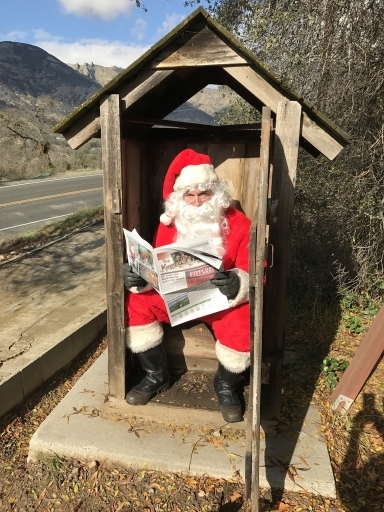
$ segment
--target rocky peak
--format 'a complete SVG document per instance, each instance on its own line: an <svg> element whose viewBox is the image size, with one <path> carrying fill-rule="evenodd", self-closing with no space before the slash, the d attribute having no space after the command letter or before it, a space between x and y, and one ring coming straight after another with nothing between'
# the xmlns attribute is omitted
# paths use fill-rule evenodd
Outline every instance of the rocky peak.
<svg viewBox="0 0 384 512"><path fill-rule="evenodd" d="M92 63L76 64L67 64L72 68L82 74L95 81L101 85L101 87L105 85L124 69L119 67L114 66L110 67L106 67Z"/></svg>

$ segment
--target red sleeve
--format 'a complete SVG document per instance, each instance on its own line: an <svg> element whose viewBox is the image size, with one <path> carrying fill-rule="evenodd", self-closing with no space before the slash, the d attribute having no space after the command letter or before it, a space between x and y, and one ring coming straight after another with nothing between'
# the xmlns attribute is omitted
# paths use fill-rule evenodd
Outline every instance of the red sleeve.
<svg viewBox="0 0 384 512"><path fill-rule="evenodd" d="M226 250L223 259L225 271L237 268L249 273L249 252L250 230L251 222L245 215L231 207L226 214L229 225L229 234L226 240L225 247Z"/></svg>
<svg viewBox="0 0 384 512"><path fill-rule="evenodd" d="M165 224L160 223L156 231L153 239L152 246L155 248L165 245L171 244L175 242L177 233L176 234L176 229L173 224L168 226L163 225Z"/></svg>
<svg viewBox="0 0 384 512"><path fill-rule="evenodd" d="M244 233L240 240L235 262L234 268L236 268L246 271L244 272L249 272L249 254L250 232L248 228Z"/></svg>

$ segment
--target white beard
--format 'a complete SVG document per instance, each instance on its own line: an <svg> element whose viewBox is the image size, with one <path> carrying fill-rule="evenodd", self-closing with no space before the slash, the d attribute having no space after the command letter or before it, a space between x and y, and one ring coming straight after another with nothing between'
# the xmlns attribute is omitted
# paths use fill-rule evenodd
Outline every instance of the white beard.
<svg viewBox="0 0 384 512"><path fill-rule="evenodd" d="M214 247L219 255L221 256L225 253L223 236L226 231L222 227L224 216L222 210L219 205L215 204L214 197L204 203L200 206L187 205L182 198L180 201L179 210L174 219L175 226L178 233L176 241L192 239L204 236L208 237L212 240Z"/></svg>

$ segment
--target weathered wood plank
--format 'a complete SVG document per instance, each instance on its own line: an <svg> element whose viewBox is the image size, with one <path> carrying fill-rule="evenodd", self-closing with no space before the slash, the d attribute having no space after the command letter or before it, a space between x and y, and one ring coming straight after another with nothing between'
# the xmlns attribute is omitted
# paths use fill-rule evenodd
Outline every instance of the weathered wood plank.
<svg viewBox="0 0 384 512"><path fill-rule="evenodd" d="M227 144L211 144L209 147L209 154L215 167L216 173L220 179L226 180L229 185L231 196L233 199L241 204L242 198L242 188L244 169L245 146L242 144L235 144L231 145Z"/></svg>
<svg viewBox="0 0 384 512"><path fill-rule="evenodd" d="M265 105L268 105L274 113L277 113L278 103L287 100L284 95L279 92L276 88L254 70L249 67L241 66L236 67L224 67L225 71L231 76L237 80ZM344 147L319 126L304 113L302 115L302 126L301 133L304 139L306 140L330 160L333 160Z"/></svg>
<svg viewBox="0 0 384 512"><path fill-rule="evenodd" d="M346 413L361 390L376 364L384 352L384 305L383 305L363 339L352 360L332 394L330 401L332 405L332 409L341 413Z"/></svg>
<svg viewBox="0 0 384 512"><path fill-rule="evenodd" d="M257 512L259 508L259 462L260 440L260 405L263 320L264 265L266 245L266 229L267 207L270 144L271 138L271 110L268 106L262 109L262 121L258 199L258 208L252 223L251 233L250 264L251 287L255 286L251 294L252 298L251 305L252 312L251 317L251 376L250 395L248 411L247 447L251 446L251 453L246 454L247 462L246 467L248 472L251 471L251 475L247 475L248 484L247 489L247 495L251 497L252 507L252 512Z"/></svg>
<svg viewBox="0 0 384 512"><path fill-rule="evenodd" d="M233 65L246 64L247 60L238 52L233 49L208 27L206 26L187 41L181 39L176 42L158 55L151 64L151 68L163 69L190 66L220 66L225 65L229 66Z"/></svg>
<svg viewBox="0 0 384 512"><path fill-rule="evenodd" d="M259 175L260 166L258 145L260 145L258 134L254 133L255 142L251 145L247 145L246 150L244 170L242 189L242 200L241 202L245 215L251 219L253 218L257 210Z"/></svg>
<svg viewBox="0 0 384 512"><path fill-rule="evenodd" d="M203 141L211 143L246 144L244 143L254 144L258 147L260 145L254 142L259 138L260 132L256 130L234 131L225 131L216 130L217 127L212 127L212 129L201 129L199 128L195 130L190 128L186 129L175 129L163 128L145 129L136 124L123 126L123 139L135 139L149 141L171 140L176 141L194 142L198 143Z"/></svg>
<svg viewBox="0 0 384 512"><path fill-rule="evenodd" d="M277 110L274 143L273 168L272 200L278 200L277 221L269 226L269 243L273 248L274 262L272 268L268 268L267 283L265 298L263 351L263 361L271 364L271 384L264 387L263 392L267 393L263 400L263 416L268 420L278 419L280 413L281 401L282 372L284 345L284 330L286 314L286 303L287 281L289 268L292 218L298 154L301 118L301 105L297 102L284 101L279 103Z"/></svg>
<svg viewBox="0 0 384 512"><path fill-rule="evenodd" d="M87 142L100 132L101 125L100 120L99 114L99 110L100 109L96 108L90 111L80 118L78 122L71 126L68 130L63 133L63 135L72 149L78 149Z"/></svg>
<svg viewBox="0 0 384 512"><path fill-rule="evenodd" d="M122 105L120 110L123 112L160 84L173 73L173 70L146 70L139 75L136 79L129 82L120 88L119 93Z"/></svg>
<svg viewBox="0 0 384 512"><path fill-rule="evenodd" d="M147 125L152 126L156 125L158 127L173 127L185 129L193 129L210 132L211 131L216 131L225 133L243 131L243 132L256 130L260 131L261 126L260 123L233 125L224 125L218 126L194 123L192 122L188 122L157 118L145 118L143 117L137 118L129 116L122 121L123 126L131 124Z"/></svg>
<svg viewBox="0 0 384 512"><path fill-rule="evenodd" d="M146 94L158 86L167 78L172 74L172 70L146 70L141 73L133 80L121 87L118 92L121 102L121 112L123 112L128 108L138 101ZM63 134L72 149L78 149L92 138L96 136L100 131L101 125L99 108L95 108L83 116L66 131Z"/></svg>
<svg viewBox="0 0 384 512"><path fill-rule="evenodd" d="M136 229L139 233L141 232L140 213L140 181L141 172L140 159L141 153L138 141L126 140L121 143L122 147L122 174L124 177L123 202L124 214L124 228L131 230Z"/></svg>
<svg viewBox="0 0 384 512"><path fill-rule="evenodd" d="M164 347L168 355L182 355L195 358L207 359L214 360L217 368L217 359L215 349L215 338L204 323L187 323L173 328L164 325L164 330L165 334L164 339Z"/></svg>
<svg viewBox="0 0 384 512"><path fill-rule="evenodd" d="M125 325L124 302L124 288L122 276L123 250L122 213L114 202L119 196L118 190L122 191L121 172L120 103L118 95L111 95L101 99L100 110L102 149L102 160L104 191L104 213L106 256L106 288L108 343L108 369L109 391L112 396L121 399L125 397Z"/></svg>
<svg viewBox="0 0 384 512"><path fill-rule="evenodd" d="M333 160L340 152L344 147L340 144L333 138L311 119L309 117L305 112L302 112L302 136L313 146L317 149L325 156L330 160Z"/></svg>

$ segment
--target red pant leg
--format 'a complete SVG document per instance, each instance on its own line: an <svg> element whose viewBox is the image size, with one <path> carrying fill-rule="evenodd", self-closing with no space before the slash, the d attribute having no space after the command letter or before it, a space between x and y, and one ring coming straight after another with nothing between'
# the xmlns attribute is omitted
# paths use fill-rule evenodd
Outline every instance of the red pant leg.
<svg viewBox="0 0 384 512"><path fill-rule="evenodd" d="M155 290L151 290L143 293L134 293L128 292L126 300L126 326L128 327L148 325L156 321L160 323L165 322L170 323L163 299L160 296Z"/></svg>
<svg viewBox="0 0 384 512"><path fill-rule="evenodd" d="M223 345L239 352L250 352L250 313L249 302L235 307L206 316L201 318L201 320L212 326L216 338Z"/></svg>

